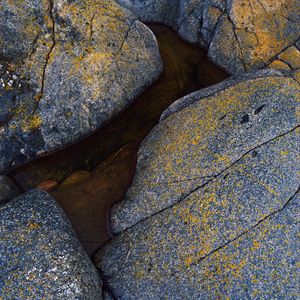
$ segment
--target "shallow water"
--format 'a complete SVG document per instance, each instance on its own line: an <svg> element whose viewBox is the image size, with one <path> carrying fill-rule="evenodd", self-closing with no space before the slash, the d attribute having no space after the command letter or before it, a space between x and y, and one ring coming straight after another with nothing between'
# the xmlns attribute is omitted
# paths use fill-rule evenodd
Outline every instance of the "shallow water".
<svg viewBox="0 0 300 300"><path fill-rule="evenodd" d="M157 82L147 89L122 113L117 116L105 126L79 143L68 148L38 159L29 163L22 167L12 171L9 175L25 190L36 187L39 183L50 179L60 182L77 170L86 170L91 171L91 176L83 181L60 188L52 193L63 208L68 216L82 244L90 255L110 238L106 220L109 209L113 204L121 200L130 184L135 171L136 155L139 144L154 126L158 123L161 113L173 102L179 98L191 92L216 83L226 78L227 74L208 61L204 51L183 41L169 27L158 25L149 25L157 37L162 58L164 62L164 72Z"/></svg>

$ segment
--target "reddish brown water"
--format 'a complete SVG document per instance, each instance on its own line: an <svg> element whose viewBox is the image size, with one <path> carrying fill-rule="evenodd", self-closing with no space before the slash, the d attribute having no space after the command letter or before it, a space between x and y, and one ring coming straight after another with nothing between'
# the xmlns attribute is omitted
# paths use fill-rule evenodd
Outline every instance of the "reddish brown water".
<svg viewBox="0 0 300 300"><path fill-rule="evenodd" d="M92 173L91 177L75 184L66 186L51 193L62 206L69 218L82 244L90 255L108 240L110 236L106 226L107 212L114 203L120 201L130 184L135 170L136 155L139 144L154 126L158 123L161 113L173 102L179 98L191 92L216 83L226 78L227 74L208 61L204 51L181 40L170 28L159 25L150 25L157 38L164 63L164 72L158 81L153 85L145 90L143 94L126 110L98 131L79 143L66 149L36 160L11 172L10 176L22 187L26 190L36 187L40 182L51 179L60 182L77 170L88 170Z"/></svg>

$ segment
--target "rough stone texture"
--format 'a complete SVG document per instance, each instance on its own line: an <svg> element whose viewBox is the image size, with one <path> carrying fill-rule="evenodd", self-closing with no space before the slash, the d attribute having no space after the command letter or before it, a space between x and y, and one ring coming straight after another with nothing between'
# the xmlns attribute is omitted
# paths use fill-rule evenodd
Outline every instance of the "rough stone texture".
<svg viewBox="0 0 300 300"><path fill-rule="evenodd" d="M0 298L4 300L13 299L73 299L92 300L101 299L101 285L99 276L92 263L82 249L69 223L61 209L47 193L38 190L34 190L23 195L0 208Z"/></svg>
<svg viewBox="0 0 300 300"><path fill-rule="evenodd" d="M6 176L1 176L0 174L0 204L2 204L13 198L14 198L20 194L21 193L21 189L9 178Z"/></svg>
<svg viewBox="0 0 300 300"><path fill-rule="evenodd" d="M278 71L264 70L229 79L209 88L191 94L177 101L165 112L159 125L155 127L142 144L138 155L137 170L132 184L122 202L116 205L112 211L112 232L117 233L183 199L189 193L210 181L219 174L224 172L243 155L259 145L291 130L300 123L299 110L300 88L297 82Z"/></svg>
<svg viewBox="0 0 300 300"><path fill-rule="evenodd" d="M300 40L299 39L298 43L289 47L278 55L277 56L268 66L270 68L276 69L293 70L300 70L300 54L299 47L296 45L298 44Z"/></svg>
<svg viewBox="0 0 300 300"><path fill-rule="evenodd" d="M10 1L6 0L1 3L0 18L2 29L0 33L0 100L1 104L0 117L0 174L37 156L75 142L97 129L113 116L125 108L145 87L153 82L160 74L162 65L155 37L147 27L137 20L135 16L112 1L106 0L98 2L87 0Z"/></svg>
<svg viewBox="0 0 300 300"><path fill-rule="evenodd" d="M300 2L296 0L230 0L226 1L218 0L195 0L191 1L185 0L152 0L148 1L142 0L118 0L118 3L131 10L143 21L150 22L161 22L173 27L182 38L208 49L208 56L216 63L231 73L240 73L246 70L252 70L264 67L272 62L277 56L299 40L300 34ZM293 64L299 55L294 51L287 56L288 64Z"/></svg>
<svg viewBox="0 0 300 300"><path fill-rule="evenodd" d="M239 190L240 198L231 203L231 198L227 198L226 192L232 191L237 196L238 189L233 190L225 187L225 192L208 185L206 189L212 189L211 192L199 193L192 198L184 205L180 205L148 220L127 231L118 237L98 254L99 260L98 264L105 282L109 285L111 293L118 299L158 299L161 295L173 299L298 299L299 282L297 274L299 270L298 260L299 240L299 193L293 199L272 197L276 201L269 210L264 207L267 203L263 201L262 207L258 198L251 203L254 207L249 207L247 197L242 197L243 190ZM266 196L263 189L255 190L255 195ZM228 210L235 211L238 204L238 214L228 214ZM220 193L215 198L214 192ZM246 192L250 192L248 184ZM259 211L265 211L261 216ZM235 185L233 180L230 185ZM234 175L234 171L229 176Z"/></svg>
<svg viewBox="0 0 300 300"><path fill-rule="evenodd" d="M300 144L300 87L297 81L278 71L265 71L247 74L237 80L233 78L206 90L194 93L180 100L166 112L160 123L145 140L140 150L136 176L125 198L113 211L112 218L115 232L121 232L97 253L97 264L106 287L112 296L118 299L159 299L161 295L171 299L266 299L275 298L296 299L300 287L297 277L297 260L299 245L299 211L300 166L299 162Z"/></svg>

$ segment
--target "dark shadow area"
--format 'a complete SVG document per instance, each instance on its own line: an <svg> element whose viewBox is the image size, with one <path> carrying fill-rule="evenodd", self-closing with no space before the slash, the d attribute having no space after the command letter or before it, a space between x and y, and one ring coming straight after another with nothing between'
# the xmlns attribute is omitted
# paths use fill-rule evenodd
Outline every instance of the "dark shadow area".
<svg viewBox="0 0 300 300"><path fill-rule="evenodd" d="M61 182L76 170L87 170L91 172L89 177L71 184L58 187L52 194L64 209L72 224L82 244L90 255L110 238L107 226L107 213L112 205L122 199L134 176L137 151L140 143L158 122L161 114L170 104L179 98L192 92L219 82L229 76L222 70L213 65L206 57L206 52L181 40L172 29L161 25L149 25L157 37L160 50L164 63L164 72L154 85L149 87L124 111L99 130L77 144L62 150L40 158L12 171L9 175L25 190L35 188L39 183L49 180Z"/></svg>

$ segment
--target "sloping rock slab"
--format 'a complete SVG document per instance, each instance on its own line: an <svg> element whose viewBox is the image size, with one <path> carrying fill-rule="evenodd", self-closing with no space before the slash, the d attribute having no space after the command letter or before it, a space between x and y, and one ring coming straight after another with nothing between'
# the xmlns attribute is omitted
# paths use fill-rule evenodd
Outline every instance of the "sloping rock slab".
<svg viewBox="0 0 300 300"><path fill-rule="evenodd" d="M97 254L98 265L105 283L113 296L119 299L158 299L162 296L172 299L266 299L275 298L296 299L299 288L296 263L298 254L299 242L298 235L300 168L299 162L300 144L300 127L297 127L254 148L240 158L216 178L193 191L180 202L122 232Z"/></svg>
<svg viewBox="0 0 300 300"><path fill-rule="evenodd" d="M101 281L94 266L82 249L71 227L62 210L47 193L37 190L33 190L17 198L4 206L0 207L0 299L73 299L92 300L101 299Z"/></svg>
<svg viewBox="0 0 300 300"><path fill-rule="evenodd" d="M0 13L0 20L2 27L0 34L0 98L1 105L0 116L0 174L33 158L76 142L97 129L130 104L132 100L158 77L162 69L162 64L156 40L152 32L132 14L110 0L98 1L83 0L13 1L6 0L1 2Z"/></svg>
<svg viewBox="0 0 300 300"><path fill-rule="evenodd" d="M229 79L209 88L191 94L175 102L163 115L160 124L154 128L142 144L138 155L137 170L132 184L122 202L116 205L112 210L111 225L113 232L117 233L132 226L141 220L161 211L185 198L188 194L211 181L217 176L223 173L244 155L259 146L273 139L294 129L300 122L299 110L300 88L298 82L278 71L266 70L247 74Z"/></svg>

